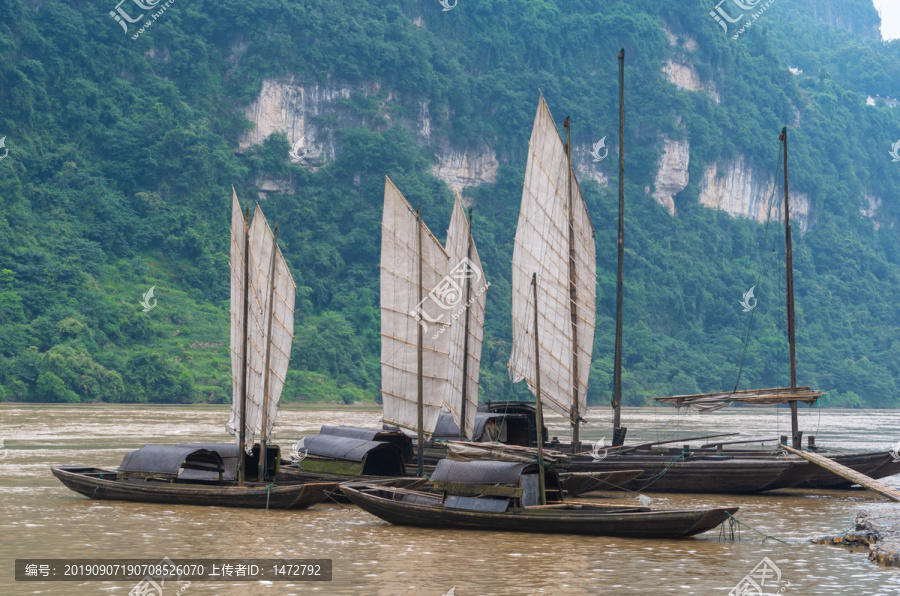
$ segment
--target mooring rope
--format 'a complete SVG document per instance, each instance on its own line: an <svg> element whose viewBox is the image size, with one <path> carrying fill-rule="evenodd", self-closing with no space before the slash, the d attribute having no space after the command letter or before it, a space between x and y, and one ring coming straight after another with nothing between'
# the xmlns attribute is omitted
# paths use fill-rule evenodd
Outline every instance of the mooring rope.
<svg viewBox="0 0 900 596"><path fill-rule="evenodd" d="M755 532L763 536L764 536L763 542L764 544L766 540L771 539L776 541L787 545L791 545L792 543L782 540L776 537L772 536L760 531L745 523L739 520L731 514L726 511L726 515L735 523L739 525L742 525ZM796 544L805 544L805 542L799 543L793 543Z"/></svg>

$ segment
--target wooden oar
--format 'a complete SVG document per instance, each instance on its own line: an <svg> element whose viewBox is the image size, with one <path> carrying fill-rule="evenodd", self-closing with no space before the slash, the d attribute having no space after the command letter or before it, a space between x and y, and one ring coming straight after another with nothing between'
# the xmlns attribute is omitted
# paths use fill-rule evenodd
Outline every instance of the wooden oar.
<svg viewBox="0 0 900 596"><path fill-rule="evenodd" d="M804 451L782 444L781 448L789 452L799 456L813 463L850 481L860 485L874 492L891 500L900 502L900 491L890 486L880 482L867 476L821 455L807 451Z"/></svg>

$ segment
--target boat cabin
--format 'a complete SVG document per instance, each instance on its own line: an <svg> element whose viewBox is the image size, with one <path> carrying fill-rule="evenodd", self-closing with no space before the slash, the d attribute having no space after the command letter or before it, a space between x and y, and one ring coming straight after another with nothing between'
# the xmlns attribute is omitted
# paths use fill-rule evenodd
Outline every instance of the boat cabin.
<svg viewBox="0 0 900 596"><path fill-rule="evenodd" d="M400 432L384 431L348 426L323 426L319 434L304 438L299 449L305 453L299 464L302 470L354 476L405 476L405 461L412 456L412 441Z"/></svg>
<svg viewBox="0 0 900 596"><path fill-rule="evenodd" d="M181 480L212 480L220 482L224 479L225 467L222 457L216 451L190 446L146 445L141 448L126 454L117 472L117 478L125 480L156 480L174 482Z"/></svg>
<svg viewBox="0 0 900 596"><path fill-rule="evenodd" d="M536 446L536 412L533 404L519 401L502 401L500 402L490 402L479 405L475 420L474 436L469 439L476 442L496 442L527 447ZM433 442L460 439L460 430L451 413L441 411L433 437ZM547 431L546 426L543 430L544 441L547 442Z"/></svg>
<svg viewBox="0 0 900 596"><path fill-rule="evenodd" d="M444 493L444 507L469 510L497 512L503 512L510 508L541 505L540 482L537 463L518 463L498 461L470 461L466 462L444 459L439 462L431 478L435 491ZM555 472L545 470L546 500L559 502L563 501L563 492Z"/></svg>

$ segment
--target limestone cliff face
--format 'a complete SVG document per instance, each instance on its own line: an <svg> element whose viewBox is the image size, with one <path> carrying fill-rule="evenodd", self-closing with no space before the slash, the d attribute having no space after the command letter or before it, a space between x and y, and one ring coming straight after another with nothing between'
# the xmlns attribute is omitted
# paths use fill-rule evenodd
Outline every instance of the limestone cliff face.
<svg viewBox="0 0 900 596"><path fill-rule="evenodd" d="M710 165L706 170L700 185L700 202L709 207L725 211L733 216L750 218L760 222L765 222L770 210L772 220L783 221L783 194L775 189L774 179L753 170L742 156L737 159ZM808 230L810 219L810 201L807 194L795 191L791 191L791 221L799 225L802 232Z"/></svg>
<svg viewBox="0 0 900 596"><path fill-rule="evenodd" d="M442 152L436 155L439 162L432 167L432 173L446 182L453 190L461 192L464 187L471 187L483 184L496 182L499 163L493 150L486 146L474 149L456 150L448 147Z"/></svg>
<svg viewBox="0 0 900 596"><path fill-rule="evenodd" d="M710 95L718 105L721 103L721 97L715 85L712 81L702 82L695 68L692 64L671 57L667 62L663 69L667 76L668 80L680 88L697 92L704 92Z"/></svg>
<svg viewBox="0 0 900 596"><path fill-rule="evenodd" d="M866 205L860 209L860 214L873 220L874 227L876 231L887 225L888 229L894 229L896 222L885 216L883 212L883 198L873 195L867 192L865 195Z"/></svg>
<svg viewBox="0 0 900 596"><path fill-rule="evenodd" d="M272 133L281 132L285 134L291 147L285 159L315 170L336 156L341 148L335 131L357 126L381 128L389 127L400 121L416 132L422 145L431 145L431 119L427 102L402 102L402 98L391 92L384 93L378 83L353 85L329 81L323 84L302 82L290 77L283 79L266 79L257 98L244 110L245 116L255 125L245 131L238 141L241 149L264 142ZM435 146L438 163L432 168L435 175L443 179L454 189L495 182L499 164L492 148L486 145L461 149L452 147L443 141ZM381 98L376 122L368 121L345 105L356 94ZM278 181L260 180L258 184L260 191L294 192L289 186ZM395 118L393 109L401 104L405 106L414 105L414 116Z"/></svg>
<svg viewBox="0 0 900 596"><path fill-rule="evenodd" d="M668 139L664 139L664 152L659 161L658 168L654 184L655 188L653 195L658 202L669 210L671 215L675 216L674 196L684 190L689 182L689 176L690 146L688 141L675 141Z"/></svg>

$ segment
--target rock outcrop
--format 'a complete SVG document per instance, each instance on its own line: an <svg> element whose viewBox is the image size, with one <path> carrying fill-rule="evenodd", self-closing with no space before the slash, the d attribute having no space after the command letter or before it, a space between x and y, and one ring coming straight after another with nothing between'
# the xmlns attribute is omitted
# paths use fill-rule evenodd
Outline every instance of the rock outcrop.
<svg viewBox="0 0 900 596"><path fill-rule="evenodd" d="M659 203L668 209L671 215L675 216L674 196L684 190L689 182L689 176L690 146L688 141L675 141L668 139L664 139L664 152L658 163L658 168L654 184L655 188L653 196Z"/></svg>
<svg viewBox="0 0 900 596"><path fill-rule="evenodd" d="M713 81L702 82L693 64L670 57L663 69L668 79L668 80L680 88L691 91L708 93L714 100L717 104L721 104L721 98Z"/></svg>
<svg viewBox="0 0 900 596"><path fill-rule="evenodd" d="M379 84L348 85L330 81L323 84L302 82L291 77L283 79L265 79L258 97L245 109L245 115L255 126L246 130L239 140L241 150L263 142L274 132L284 133L291 147L286 160L314 170L333 159L340 150L340 144L335 131L356 126L389 127L400 121L416 132L421 145L431 145L431 119L427 102L405 102L393 92L383 93ZM487 145L471 148L459 149L441 142L436 148L437 163L433 168L434 174L443 179L454 189L495 182L499 163L493 149ZM347 106L355 94L378 98L380 107L376 116L363 117ZM258 185L261 192L293 192L292 188L280 181L260 180ZM394 108L402 103L406 108L413 107L414 117L396 117Z"/></svg>
<svg viewBox="0 0 900 596"><path fill-rule="evenodd" d="M771 213L772 220L783 221L783 195L776 196L775 181L770 177L756 173L743 157L719 164L715 163L707 167L700 185L700 202L709 207L722 210L736 217L745 217L764 223ZM810 201L808 195L801 192L791 191L791 221L799 225L802 233L808 229L810 221Z"/></svg>

